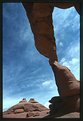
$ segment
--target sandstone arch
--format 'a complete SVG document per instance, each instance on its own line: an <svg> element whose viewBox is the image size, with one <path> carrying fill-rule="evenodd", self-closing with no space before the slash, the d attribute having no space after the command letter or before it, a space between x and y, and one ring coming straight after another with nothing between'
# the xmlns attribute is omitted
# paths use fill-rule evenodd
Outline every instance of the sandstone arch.
<svg viewBox="0 0 83 121"><path fill-rule="evenodd" d="M56 41L55 41L52 20L52 16L53 8L55 7L64 8L62 9L68 8L74 6L78 13L80 14L80 4L78 4L75 2L72 3L23 3L23 5L26 10L27 15L29 19L32 31L34 35L35 43L35 45L38 51L50 60L51 61L49 61L55 76L56 82L60 96L63 98L64 104L65 105L61 104L63 106L65 106L66 103L65 111L68 107L68 103L69 104L68 100L64 101L65 100L64 97L69 97L73 96L74 97L70 98L71 102L74 98L75 102L75 104L73 101L75 109L73 108L72 110L72 106L73 104L70 105L70 109L69 110L70 112L75 111L79 111L80 104L79 100L80 100L79 94L80 96L80 83L69 70L69 69L58 64L58 59L56 49ZM77 107L75 107L76 103L77 105ZM77 95L77 99L76 97Z"/></svg>

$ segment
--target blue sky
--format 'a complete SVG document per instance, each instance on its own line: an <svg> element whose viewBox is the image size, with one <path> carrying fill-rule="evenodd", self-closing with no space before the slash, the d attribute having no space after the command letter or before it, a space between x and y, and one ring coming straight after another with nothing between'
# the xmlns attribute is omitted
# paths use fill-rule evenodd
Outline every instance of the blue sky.
<svg viewBox="0 0 83 121"><path fill-rule="evenodd" d="M49 103L48 102L53 96L57 96L58 94L53 73L50 66L49 67L48 59L39 53L36 49L34 43L34 39L26 13L21 3L4 3L3 6L3 108L4 110L18 103L22 98L26 98L28 101L30 98L34 98L42 104L48 107ZM80 17L76 10L72 7L68 9L60 9L55 7L53 14L54 35L56 39L57 48L57 52L59 60L59 63L66 66L70 68L70 69L77 79L80 79Z"/></svg>

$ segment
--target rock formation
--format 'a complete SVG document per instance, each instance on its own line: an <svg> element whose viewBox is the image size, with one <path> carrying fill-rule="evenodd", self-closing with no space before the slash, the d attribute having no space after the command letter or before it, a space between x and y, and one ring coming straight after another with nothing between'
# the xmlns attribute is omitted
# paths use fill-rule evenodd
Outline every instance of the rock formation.
<svg viewBox="0 0 83 121"><path fill-rule="evenodd" d="M56 97L53 97L49 102L52 104L49 106L50 110L50 115L49 117L53 115L55 116L53 117L60 117L66 114L72 113L71 116L72 114L73 118L76 118L76 116L74 112L76 112L78 113L77 118L81 117L80 116L79 113L80 115L80 81L78 81L68 68L59 64L57 64L59 63L55 61L54 63L52 62L50 62L50 64L53 70L56 82L58 89L58 93L59 91L60 96ZM74 116L73 114L74 113Z"/></svg>
<svg viewBox="0 0 83 121"><path fill-rule="evenodd" d="M32 31L34 35L35 45L38 51L46 57L52 60L57 60L58 62L58 59L56 51L56 46L54 34L53 25L52 14L54 7L64 8L68 8L74 6L78 12L79 10L80 12L80 5L75 3L59 3L61 2L57 3L58 2L54 3L28 3L22 2L23 5L26 11L26 13L28 17L31 27Z"/></svg>
<svg viewBox="0 0 83 121"><path fill-rule="evenodd" d="M71 97L67 98L65 98L65 103L64 101L61 97L57 96L59 97L54 97L48 102L53 103L49 106L50 108L50 110L48 109L47 108L36 101L36 103L34 99L32 103L30 102L29 101L33 100L31 99L27 102L24 102L24 100L21 101L16 105L7 110L8 111L3 112L3 118L40 118L44 119L49 118L79 118L80 116L80 115L79 111L76 110L75 112L75 106L77 109L77 104L75 103L78 97L78 96ZM71 108L72 106L72 110L71 112Z"/></svg>
<svg viewBox="0 0 83 121"><path fill-rule="evenodd" d="M7 114L14 114L14 116L14 117L16 116L15 114L17 114L21 113L21 115L18 115L21 117L24 112L28 112L25 117L34 117L38 116L46 118L51 117L57 118L57 117L61 118L67 117L72 118L70 117L76 118L76 114L78 114L78 115L77 119L79 117L80 105L80 83L74 76L68 68L63 66L58 63L58 59L56 49L56 44L54 36L52 16L53 9L54 7L67 8L74 6L79 13L80 9L79 4L76 4L76 2L70 3L59 3L55 2L57 3L23 3L23 5L26 11L27 15L28 16L32 31L34 35L35 45L38 51L42 54L49 59L50 64L54 73L55 78L58 89L58 91L60 95L59 97L53 97L50 101L51 105L49 106L50 108L50 114L47 115L49 116L46 116L49 111L48 109L41 105L33 99L32 99L28 102L24 99L14 106L4 113L4 118L6 115ZM40 114L44 115L42 116L40 116ZM45 111L44 113L42 112ZM35 114L33 113L36 112ZM40 112L41 112L43 113L39 113Z"/></svg>
<svg viewBox="0 0 83 121"><path fill-rule="evenodd" d="M78 81L69 69L65 66L60 65L57 61L53 61L55 62L50 62L52 69L54 73L55 78L58 89L58 91L61 97L65 97L69 96L78 95L80 94L80 81Z"/></svg>
<svg viewBox="0 0 83 121"><path fill-rule="evenodd" d="M50 101L51 105L49 106L50 108L50 114L55 114L55 116L59 116L73 112L77 112L80 113L80 96L78 95L73 95L75 96L64 97L66 98L57 97L53 97Z"/></svg>
<svg viewBox="0 0 83 121"><path fill-rule="evenodd" d="M36 118L38 115L38 117L42 117L46 116L49 111L49 109L44 106L33 99L30 99L27 103L27 101L28 100L24 99L22 100L17 104L13 106L9 109L3 113L3 118Z"/></svg>

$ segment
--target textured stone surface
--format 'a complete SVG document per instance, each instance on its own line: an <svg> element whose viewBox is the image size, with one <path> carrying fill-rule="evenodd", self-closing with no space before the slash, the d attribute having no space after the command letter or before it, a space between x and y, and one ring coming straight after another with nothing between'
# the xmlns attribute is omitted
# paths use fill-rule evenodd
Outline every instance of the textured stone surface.
<svg viewBox="0 0 83 121"><path fill-rule="evenodd" d="M76 10L79 11L79 4L71 3L23 3L23 5L25 9L30 22L31 28L34 35L35 45L38 51L45 56L51 59L59 61L58 60L58 59L56 51L56 45L54 36L53 23L52 18L52 14L54 7L64 8L68 8L74 6L75 6Z"/></svg>
<svg viewBox="0 0 83 121"><path fill-rule="evenodd" d="M56 117L59 118L80 118L80 113L76 112L71 112L73 113L69 113L64 115L60 117Z"/></svg>
<svg viewBox="0 0 83 121"><path fill-rule="evenodd" d="M61 119L67 118L71 118L69 119L76 118L74 119L79 118L80 118L80 113L78 112L70 112L72 113L68 113L61 115L57 115L57 117L54 113L54 115L49 115L43 118L49 118L54 119L61 118L59 119L63 118Z"/></svg>
<svg viewBox="0 0 83 121"><path fill-rule="evenodd" d="M33 98L32 98L28 101L31 103L39 103Z"/></svg>
<svg viewBox="0 0 83 121"><path fill-rule="evenodd" d="M23 113L24 111L24 109L17 109L13 112L16 114L17 113Z"/></svg>
<svg viewBox="0 0 83 121"><path fill-rule="evenodd" d="M40 115L40 113L38 112L28 112L26 116L27 117L35 117Z"/></svg>
<svg viewBox="0 0 83 121"><path fill-rule="evenodd" d="M66 108L64 108L64 105L62 107L59 108L59 110L56 111L56 113L55 112L50 114L50 112L49 112L50 110L44 107L43 105L41 106L41 104L38 103L36 103L38 105L38 107L42 107L42 109L45 109L40 111L38 111L33 109L33 111L31 111L30 110L26 112L26 111L23 112L23 109L16 109L16 108L14 108L14 106L13 106L12 110L10 111L10 110L9 111L10 111L10 113L7 113L7 110L6 113L5 112L3 113L3 118L71 118L72 117L72 118L79 118L80 117L80 113L79 112L75 112L75 111L74 112L69 112L67 111L68 110L68 108L70 108L71 107L70 104L68 103L69 104L69 107ZM50 101L51 103L54 103L54 106L56 101L56 105L62 103L63 104L62 102L63 102L62 99L60 97L53 97ZM69 102L72 102L73 101L74 102L75 100L72 99L70 100L70 99L65 99L65 100L69 100ZM35 103L30 103L30 102L29 103L27 102L27 105L32 104L32 105L35 104ZM20 105L22 105L21 103ZM73 106L72 108L74 108ZM11 111L13 111L12 113ZM23 105L24 105L24 102ZM54 107L53 108L54 109ZM13 109L14 108L14 110ZM74 105L75 106L75 105ZM16 107L16 106L15 106ZM55 107L56 107L56 106ZM65 111L65 112L64 112ZM15 113L16 112L16 113Z"/></svg>
<svg viewBox="0 0 83 121"><path fill-rule="evenodd" d="M39 116L43 115L42 116L46 115L46 111L47 112L50 110L44 106L36 101L35 99L31 99L28 101L24 99L19 102L21 103L16 104L18 105L13 106L9 109L3 113L3 117L6 118L17 118L15 117L19 118L34 117Z"/></svg>
<svg viewBox="0 0 83 121"><path fill-rule="evenodd" d="M35 113L29 112L28 112L26 116L27 117L32 117L34 114Z"/></svg>
<svg viewBox="0 0 83 121"><path fill-rule="evenodd" d="M48 109L34 100L34 99L29 100L29 102L27 102L25 98L16 105L12 107L8 110L3 113L3 118L27 118L31 117L36 118L79 118L80 116L79 110L80 108L80 82L78 81L67 67L62 66L56 62L58 59L56 49L56 45L54 35L53 27L52 14L54 6L62 8L67 8L73 6L73 4L72 3L68 4L70 3L61 4L63 3L29 3L25 3L23 4L26 10L30 23L32 31L33 32L35 41L35 45L38 51L42 54L47 57L51 60L50 63L54 73L59 94L60 94L60 97L55 97L50 100L51 103L50 108L50 113ZM79 6L75 4L74 5L77 11L79 11ZM52 62L55 60L56 60L54 63Z"/></svg>
<svg viewBox="0 0 83 121"><path fill-rule="evenodd" d="M58 89L58 91L61 97L63 97L75 95L80 94L80 81L77 80L70 70L66 67L61 65L57 62L56 61L53 63L50 62L51 66L53 70L56 82Z"/></svg>
<svg viewBox="0 0 83 121"><path fill-rule="evenodd" d="M75 112L80 112L80 95L74 95L76 96L67 97L62 99L58 97L54 97L48 102L52 103L49 105L50 110L50 114L55 114L55 116L59 116L64 115L68 113Z"/></svg>
<svg viewBox="0 0 83 121"><path fill-rule="evenodd" d="M33 116L33 117L38 116L41 114L39 112L35 112Z"/></svg>
<svg viewBox="0 0 83 121"><path fill-rule="evenodd" d="M53 6L52 8L49 4L45 3L41 3L43 4L39 3L29 4L29 3L27 4L25 3L23 4L26 10L27 15L29 19L32 31L34 35L35 45L38 51L45 56L49 58L52 58L57 60L56 49L56 45L54 37L53 25L51 24L53 23L52 20L52 16Z"/></svg>
<svg viewBox="0 0 83 121"><path fill-rule="evenodd" d="M49 62L51 66L54 73L55 78L58 89L58 91L60 95L59 97L53 97L50 101L51 105L49 106L50 110L50 116L53 115L55 116L53 117L63 117L61 118L65 117L64 115L74 112L78 112L79 114L80 110L80 81L77 80L70 70L66 67L61 65L56 61L54 61L54 62L50 60ZM67 115L68 118L71 115ZM76 117L76 115L71 116L74 117ZM78 115L77 117L79 117Z"/></svg>
<svg viewBox="0 0 83 121"><path fill-rule="evenodd" d="M36 105L28 104L30 105L25 104L24 109L26 112L31 111L40 111L39 107Z"/></svg>

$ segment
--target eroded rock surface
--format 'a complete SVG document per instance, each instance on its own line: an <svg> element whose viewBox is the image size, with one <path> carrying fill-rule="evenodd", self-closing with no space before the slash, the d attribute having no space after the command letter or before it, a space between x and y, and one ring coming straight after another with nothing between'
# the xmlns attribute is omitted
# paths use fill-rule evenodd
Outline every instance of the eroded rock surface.
<svg viewBox="0 0 83 121"><path fill-rule="evenodd" d="M34 100L36 99L31 99L28 101L25 99L24 99L20 101L17 105L13 106L9 109L3 113L3 118L24 118L37 117L37 116L41 117L41 114L44 113L42 116L44 116L45 113L46 115L48 111L49 113L49 109L44 106L36 101Z"/></svg>
<svg viewBox="0 0 83 121"><path fill-rule="evenodd" d="M35 45L38 51L46 57L51 59L59 61L58 60L56 49L56 44L54 35L53 22L52 18L52 14L54 7L58 7L64 9L64 8L68 8L74 6L79 13L80 13L80 5L75 3L59 3L61 2L57 3L58 2L54 3L26 3L22 2L23 5L26 11L27 16L29 20L32 31L34 35Z"/></svg>
<svg viewBox="0 0 83 121"><path fill-rule="evenodd" d="M52 14L54 6L64 7L70 7L74 5L65 4L65 5L58 4L42 3L23 3L24 6L26 10L27 15L29 19L32 31L34 35L35 43L35 45L38 51L45 56L50 59L52 63L50 63L51 66L53 70L56 82L60 96L61 97L53 97L50 101L51 105L49 106L50 110L48 109L44 106L40 104L36 101L34 99L30 99L27 103L27 101L25 98L16 105L12 107L3 113L3 118L79 118L80 116L80 83L71 72L67 67L61 65L57 62L55 62L59 60L58 59L56 51L56 45L54 36ZM78 12L79 12L79 7L75 3L75 7ZM54 62L53 64L53 60L57 60Z"/></svg>
<svg viewBox="0 0 83 121"><path fill-rule="evenodd" d="M54 73L56 83L58 88L58 93L59 91L60 96L56 97L53 97L49 102L52 104L49 106L50 110L50 114L49 118L50 116L59 117L63 117L61 118L65 117L66 113L68 117L69 116L71 116L67 114L72 113L72 114L71 114L73 118L77 116L75 115L73 115L74 112L77 112L78 114L77 118L79 118L80 112L80 81L77 80L70 70L66 67L61 65L56 61L52 62L53 61L49 61L50 64Z"/></svg>
<svg viewBox="0 0 83 121"><path fill-rule="evenodd" d="M66 97L75 95L79 95L80 93L80 81L78 81L69 69L65 66L60 65L57 61L53 61L55 62L53 63L50 62L52 69L54 73L55 79L58 89L58 91L61 97Z"/></svg>

